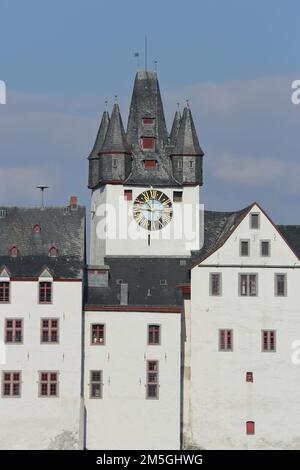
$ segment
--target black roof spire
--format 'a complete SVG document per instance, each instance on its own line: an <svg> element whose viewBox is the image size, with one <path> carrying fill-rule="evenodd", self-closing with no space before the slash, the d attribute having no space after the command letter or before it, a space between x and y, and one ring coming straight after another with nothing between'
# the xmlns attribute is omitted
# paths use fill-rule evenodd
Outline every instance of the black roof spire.
<svg viewBox="0 0 300 470"><path fill-rule="evenodd" d="M126 137L118 103L115 103L112 112L108 128L106 134L104 142L100 152L101 154L108 153L130 153L130 149L128 145Z"/></svg>
<svg viewBox="0 0 300 470"><path fill-rule="evenodd" d="M179 109L175 112L175 113L171 131L170 136L170 144L171 146L175 146L179 129L180 127L181 119L181 115Z"/></svg>
<svg viewBox="0 0 300 470"><path fill-rule="evenodd" d="M200 146L197 135L192 116L190 108L188 102L186 103L177 136L175 148L172 152L173 155L196 155L203 156L204 153Z"/></svg>
<svg viewBox="0 0 300 470"><path fill-rule="evenodd" d="M103 145L105 138L109 125L110 120L109 115L109 114L106 109L103 113L101 121L97 135L93 148L88 158L91 159L96 159Z"/></svg>

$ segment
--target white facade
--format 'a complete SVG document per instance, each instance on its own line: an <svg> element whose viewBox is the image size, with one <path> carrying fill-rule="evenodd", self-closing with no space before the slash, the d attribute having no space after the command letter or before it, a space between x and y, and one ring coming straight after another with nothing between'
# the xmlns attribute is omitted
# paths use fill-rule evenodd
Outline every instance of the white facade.
<svg viewBox="0 0 300 470"><path fill-rule="evenodd" d="M39 280L52 281L52 304L38 304L38 280L10 280L10 303L0 303L0 341L2 352L0 364L1 378L0 388L1 390L0 407L1 424L0 429L0 449L81 449L83 444L82 425L81 363L82 355L81 341L82 321L82 280L62 281L54 281L47 277ZM39 397L39 371L58 371L58 397ZM21 397L4 397L3 375L5 371L21 371ZM23 319L23 340L21 344L12 343L5 344L5 319ZM59 319L59 343L41 343L41 319Z"/></svg>
<svg viewBox="0 0 300 470"><path fill-rule="evenodd" d="M294 340L300 340L300 312L299 307L300 261L258 205L253 205L249 213L260 213L260 225L258 229L250 229L250 214L245 217L222 246L192 269L191 290L191 395L189 403L190 409L191 442L196 448L215 449L300 449L300 429L299 425L300 407L299 393L300 385L300 365L296 365L291 358L297 346ZM258 274L258 286L257 296L241 296L239 290L239 274ZM233 351L219 351L219 329L229 329L233 331ZM276 350L267 352L262 350L262 330L276 330ZM287 285L286 296L275 295L275 274L285 274ZM210 273L221 273L221 296L211 295ZM240 240L249 240L250 256L240 256ZM261 256L260 240L270 241L270 256ZM249 421L255 422L255 434L247 436L245 424ZM253 372L253 383L246 381L246 372Z"/></svg>
<svg viewBox="0 0 300 470"><path fill-rule="evenodd" d="M199 206L200 202L200 186L187 186L180 188L158 188L171 199L173 207L173 216L171 222L162 229L150 232L150 245L148 241L148 231L140 227L135 221L133 215L133 205L135 198L150 187L128 187L121 185L106 184L105 186L93 191L91 202L91 229L90 264L95 265L103 264L104 257L113 255L128 256L190 256L191 250L197 250L201 248L201 215ZM173 190L182 190L182 202L173 202ZM132 201L125 201L124 196L125 189L132 190Z"/></svg>
<svg viewBox="0 0 300 470"><path fill-rule="evenodd" d="M181 313L130 311L123 311L85 311L85 381L86 433L86 449L180 449L180 331ZM159 399L146 399L146 373L147 361L159 360ZM90 370L101 370L103 374L103 398L90 398ZM105 344L91 345L91 324L105 324ZM161 340L159 345L148 345L147 332L148 324L159 324L161 329Z"/></svg>

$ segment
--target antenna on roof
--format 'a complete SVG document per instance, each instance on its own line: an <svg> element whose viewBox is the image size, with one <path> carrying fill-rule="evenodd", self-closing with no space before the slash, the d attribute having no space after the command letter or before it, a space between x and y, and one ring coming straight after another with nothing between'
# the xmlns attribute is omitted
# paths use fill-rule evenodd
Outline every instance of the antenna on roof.
<svg viewBox="0 0 300 470"><path fill-rule="evenodd" d="M137 69L139 72L140 67L139 52L135 52L134 56L137 60Z"/></svg>
<svg viewBox="0 0 300 470"><path fill-rule="evenodd" d="M36 188L41 190L41 207L44 208L44 190L49 188L48 186L44 185L38 185Z"/></svg>
<svg viewBox="0 0 300 470"><path fill-rule="evenodd" d="M147 36L145 36L145 71L147 71Z"/></svg>

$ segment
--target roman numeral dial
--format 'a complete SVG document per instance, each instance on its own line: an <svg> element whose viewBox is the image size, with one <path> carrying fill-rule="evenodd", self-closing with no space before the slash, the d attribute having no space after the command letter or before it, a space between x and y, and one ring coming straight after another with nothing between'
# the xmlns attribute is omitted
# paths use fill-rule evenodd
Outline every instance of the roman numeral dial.
<svg viewBox="0 0 300 470"><path fill-rule="evenodd" d="M152 188L141 193L135 200L133 206L133 216L138 225L149 231L159 230L171 222L173 214L173 210L171 201L167 195L158 190Z"/></svg>

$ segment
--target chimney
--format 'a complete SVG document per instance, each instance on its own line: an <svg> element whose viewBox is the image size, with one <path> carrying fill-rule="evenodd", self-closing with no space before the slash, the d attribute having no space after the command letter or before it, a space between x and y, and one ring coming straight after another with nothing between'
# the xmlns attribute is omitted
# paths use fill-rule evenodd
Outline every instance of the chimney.
<svg viewBox="0 0 300 470"><path fill-rule="evenodd" d="M120 305L128 305L128 284L126 283L121 283L120 286Z"/></svg>
<svg viewBox="0 0 300 470"><path fill-rule="evenodd" d="M75 209L73 210L77 209L78 205L77 200L77 196L71 196L70 199L70 204L69 204L71 209Z"/></svg>

